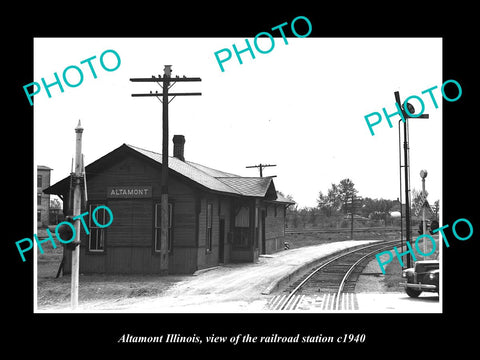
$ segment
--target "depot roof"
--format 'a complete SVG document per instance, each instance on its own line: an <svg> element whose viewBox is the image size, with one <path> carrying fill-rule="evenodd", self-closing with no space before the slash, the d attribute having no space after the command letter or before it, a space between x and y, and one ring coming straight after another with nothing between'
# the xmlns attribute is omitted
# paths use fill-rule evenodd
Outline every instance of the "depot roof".
<svg viewBox="0 0 480 360"><path fill-rule="evenodd" d="M294 203L276 192L272 177L244 177L211 168L203 165L188 161L183 161L175 157L169 156L169 170L206 189L215 192L232 195L263 198L267 200L288 204ZM105 164L120 158L124 156L128 153L139 155L151 162L156 166L161 166L162 154L158 153L131 145L124 144L85 167L87 182L90 177L89 174L99 173L105 168ZM70 184L70 176L67 177L44 190L45 193L50 194L62 195L68 192Z"/></svg>

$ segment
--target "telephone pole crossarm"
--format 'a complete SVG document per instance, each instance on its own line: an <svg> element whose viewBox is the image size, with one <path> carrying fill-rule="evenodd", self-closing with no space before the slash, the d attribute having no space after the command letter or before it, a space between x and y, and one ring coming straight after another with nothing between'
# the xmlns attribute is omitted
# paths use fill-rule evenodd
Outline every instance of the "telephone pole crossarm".
<svg viewBox="0 0 480 360"><path fill-rule="evenodd" d="M189 82L202 81L200 77L186 78L187 77L183 78L160 77L153 77L152 75L152 78L130 78L131 83L132 82L164 82L167 78L169 82Z"/></svg>
<svg viewBox="0 0 480 360"><path fill-rule="evenodd" d="M193 92L191 93L168 93L168 96L191 96L202 95L202 93L200 92ZM146 93L144 94L131 94L132 97L155 97L162 96L162 94L160 93Z"/></svg>
<svg viewBox="0 0 480 360"><path fill-rule="evenodd" d="M181 79L179 76L171 77L172 65L165 65L163 77L159 75L158 77L153 76L150 78L130 78L130 82L142 82L157 83L163 90L159 93L159 91L142 94L132 94L132 97L156 97L163 104L162 109L162 156L161 181L160 228L160 244L154 244L160 253L160 268L168 273L168 259L169 245L171 241L168 234L169 214L168 185L169 160L168 157L168 139L169 127L168 104L177 96L189 96L202 95L198 92L186 93L170 93L169 90L176 82L186 82L201 81L200 77L190 78L183 76Z"/></svg>
<svg viewBox="0 0 480 360"><path fill-rule="evenodd" d="M263 177L263 168L268 167L274 167L277 165L265 164L261 164L261 163L257 165L247 166L245 167L248 168L259 168L260 176L261 177Z"/></svg>

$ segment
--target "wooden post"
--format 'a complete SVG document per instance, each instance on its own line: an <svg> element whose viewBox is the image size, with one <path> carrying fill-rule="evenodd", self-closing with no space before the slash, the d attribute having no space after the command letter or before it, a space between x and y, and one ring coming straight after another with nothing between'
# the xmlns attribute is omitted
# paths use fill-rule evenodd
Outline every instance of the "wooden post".
<svg viewBox="0 0 480 360"><path fill-rule="evenodd" d="M354 195L352 192L352 196L351 213L351 240L353 240L353 236L354 222Z"/></svg>
<svg viewBox="0 0 480 360"><path fill-rule="evenodd" d="M163 83L162 103L163 107L162 124L162 161L161 184L161 228L160 241L161 263L161 268L168 270L168 259L167 255L168 251L168 218L169 214L168 207L168 168L169 164L168 157L169 128L168 109L168 105L169 101L168 96L168 88L170 84L170 76L171 72L170 65L165 65Z"/></svg>
<svg viewBox="0 0 480 360"><path fill-rule="evenodd" d="M201 81L201 78L187 78L171 77L172 65L165 65L164 72L164 77L139 78L131 78L130 81L135 82L157 82L160 86L160 82L163 89L162 94L149 92L149 94L132 94L133 97L156 97L162 102L163 106L162 129L163 129L162 140L162 163L161 186L161 221L160 244L161 263L160 268L168 271L168 225L169 221L168 196L168 120L168 112L169 96L188 96L201 95L201 93L169 93L169 87L177 82L182 82Z"/></svg>
<svg viewBox="0 0 480 360"><path fill-rule="evenodd" d="M80 182L80 178L82 174L82 136L83 130L80 119L76 128L75 127L76 137L75 168L75 176L73 202L73 218L81 214L81 202L82 192ZM72 252L71 288L71 304L72 310L76 310L78 306L79 269L79 265L80 245L76 246ZM80 218L74 221L75 233L75 243L79 244L80 240Z"/></svg>
<svg viewBox="0 0 480 360"><path fill-rule="evenodd" d="M427 171L426 170L422 170L420 173L421 179L422 177L422 194L426 197L425 183L425 179L427 175ZM426 229L425 208L425 201L424 204L422 206L422 218L423 234L426 234L427 230ZM423 252L425 255L426 251L426 242L424 238L423 240ZM424 260L426 260L426 256L424 256Z"/></svg>

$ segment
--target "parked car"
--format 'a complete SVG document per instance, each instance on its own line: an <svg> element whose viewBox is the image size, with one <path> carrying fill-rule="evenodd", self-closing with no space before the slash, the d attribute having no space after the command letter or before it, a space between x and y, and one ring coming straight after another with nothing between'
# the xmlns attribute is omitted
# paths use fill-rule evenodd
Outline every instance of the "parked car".
<svg viewBox="0 0 480 360"><path fill-rule="evenodd" d="M407 295L414 298L418 297L423 291L439 293L439 260L424 260L415 262L414 268L410 268L403 270L402 277L407 279L405 284L404 284Z"/></svg>

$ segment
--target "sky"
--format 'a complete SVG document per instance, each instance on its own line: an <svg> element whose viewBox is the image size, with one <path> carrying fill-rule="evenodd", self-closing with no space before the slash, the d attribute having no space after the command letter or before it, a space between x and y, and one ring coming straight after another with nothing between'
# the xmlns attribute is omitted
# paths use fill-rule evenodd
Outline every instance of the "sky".
<svg viewBox="0 0 480 360"><path fill-rule="evenodd" d="M394 92L399 90L402 100L415 94L423 99L429 119L409 119L411 176L411 188L421 189L420 169L427 169L426 187L430 204L442 196L442 105L440 88L443 82L442 75L442 38L288 38L288 44L276 37L274 49L266 54L259 53L252 44L255 59L247 52L241 54L243 65L234 56L223 64L225 71L221 71L213 53L236 44L239 50L245 48L245 38L34 38L34 81L52 83L56 71L61 80L64 69L74 64L83 71L83 82L77 87L68 87L62 81L64 93L55 85L50 87L51 99L43 88L34 98L34 164L52 167L52 184L68 176L75 151L75 128L80 118L83 128L83 153L87 165L125 143L161 153L162 145L162 104L154 97L137 98L130 94L162 91L157 83L133 83L128 79L163 74L164 65L172 65L172 76L201 77L201 82L176 83L171 92L202 92L201 96L176 97L169 105L169 155L173 150L172 139L175 134L185 135L185 159L242 176L258 176L258 170L245 167L261 163L277 165L264 170L264 176L273 176L276 189L293 197L299 207L316 206L319 192L326 193L331 185L349 177L354 183L361 197L395 199L399 197L399 166L398 115L392 118L392 129L384 118L374 129L375 135L371 135L363 116L386 109L390 114L396 112ZM100 55L107 50L113 50L119 54L121 63L117 70L108 72L100 64ZM433 91L439 107L434 107L429 95L420 93L434 86L439 88ZM117 60L110 52L104 56L105 66L113 68ZM96 55L91 62L98 76L94 79L87 63L80 62ZM75 70L68 70L68 78L71 83L79 82ZM269 49L270 43L267 37L258 42L260 49ZM420 109L417 100L411 100L415 108Z"/></svg>

